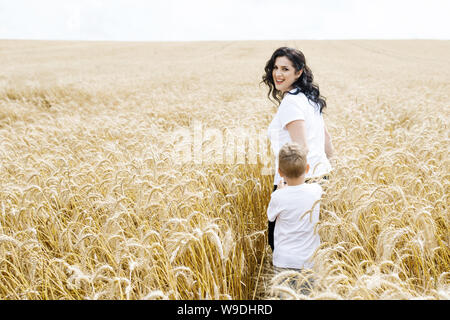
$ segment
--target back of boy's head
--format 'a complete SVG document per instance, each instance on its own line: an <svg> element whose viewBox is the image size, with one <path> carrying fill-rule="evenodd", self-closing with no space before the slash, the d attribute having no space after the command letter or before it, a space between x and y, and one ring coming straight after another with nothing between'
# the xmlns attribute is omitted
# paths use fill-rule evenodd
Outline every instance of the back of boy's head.
<svg viewBox="0 0 450 320"><path fill-rule="evenodd" d="M279 169L286 177L291 178L296 178L300 176L305 173L307 165L307 155L304 149L300 145L296 143L291 142L283 145L279 152Z"/></svg>

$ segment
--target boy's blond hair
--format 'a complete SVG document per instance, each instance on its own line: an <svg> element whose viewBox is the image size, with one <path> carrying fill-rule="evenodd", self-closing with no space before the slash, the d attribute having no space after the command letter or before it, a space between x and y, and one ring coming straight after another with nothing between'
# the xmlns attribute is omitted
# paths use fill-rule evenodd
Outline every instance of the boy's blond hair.
<svg viewBox="0 0 450 320"><path fill-rule="evenodd" d="M290 142L283 145L279 152L279 169L286 177L291 178L295 178L299 177L305 173L307 165L307 155L304 149L297 143Z"/></svg>

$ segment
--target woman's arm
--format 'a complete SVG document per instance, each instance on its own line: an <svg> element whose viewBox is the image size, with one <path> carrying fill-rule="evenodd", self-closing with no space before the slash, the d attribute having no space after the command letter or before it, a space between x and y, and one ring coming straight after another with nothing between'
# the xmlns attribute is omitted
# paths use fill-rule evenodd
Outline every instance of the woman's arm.
<svg viewBox="0 0 450 320"><path fill-rule="evenodd" d="M297 143L301 145L306 151L307 154L309 150L307 143L306 136L306 128L304 120L296 120L287 124L286 127L290 135L292 141ZM328 159L330 159L334 154L334 149L332 144L331 137L325 125L324 127L325 139L325 152Z"/></svg>
<svg viewBox="0 0 450 320"><path fill-rule="evenodd" d="M297 143L305 149L306 153L307 154L309 150L306 137L306 130L305 121L303 120L294 120L286 125L286 128L288 131L292 141Z"/></svg>
<svg viewBox="0 0 450 320"><path fill-rule="evenodd" d="M333 156L334 152L333 146L332 144L331 137L327 130L326 126L324 124L325 142L325 152L328 159L329 159Z"/></svg>

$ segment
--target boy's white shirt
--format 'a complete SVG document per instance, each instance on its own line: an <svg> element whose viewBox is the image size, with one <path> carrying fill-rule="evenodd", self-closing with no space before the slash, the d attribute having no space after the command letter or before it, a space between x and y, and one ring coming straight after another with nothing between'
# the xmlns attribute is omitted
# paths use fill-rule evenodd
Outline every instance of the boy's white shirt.
<svg viewBox="0 0 450 320"><path fill-rule="evenodd" d="M320 201L322 194L322 189L320 185L316 183L306 184L305 183L295 186L288 186L277 190L272 193L267 212L269 221L276 221L274 233L274 240L273 265L277 267L302 269L305 268L312 268L313 264L309 260L314 252L320 244L320 238L318 234L314 232L314 228L319 219L320 205ZM312 209L311 213L305 213Z"/></svg>

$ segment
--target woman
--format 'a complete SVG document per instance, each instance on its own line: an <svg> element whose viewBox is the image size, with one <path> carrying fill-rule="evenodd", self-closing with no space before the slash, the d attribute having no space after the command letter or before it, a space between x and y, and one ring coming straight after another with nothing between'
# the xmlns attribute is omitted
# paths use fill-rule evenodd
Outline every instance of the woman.
<svg viewBox="0 0 450 320"><path fill-rule="evenodd" d="M268 131L272 149L276 157L275 163L274 192L280 183L283 183L278 171L278 152L286 142L297 142L307 151L307 160L311 168L306 177L308 182L312 179L323 178L327 179L327 175L332 169L329 160L333 154L333 149L330 136L325 125L322 114L323 110L326 106L326 100L320 95L319 86L313 83L313 73L306 64L306 60L302 52L294 48L282 47L275 51L270 59L266 64L262 82L269 86L268 99L273 98L278 104L278 110L269 126ZM273 233L275 226L275 222L269 222L269 244L273 251Z"/></svg>

